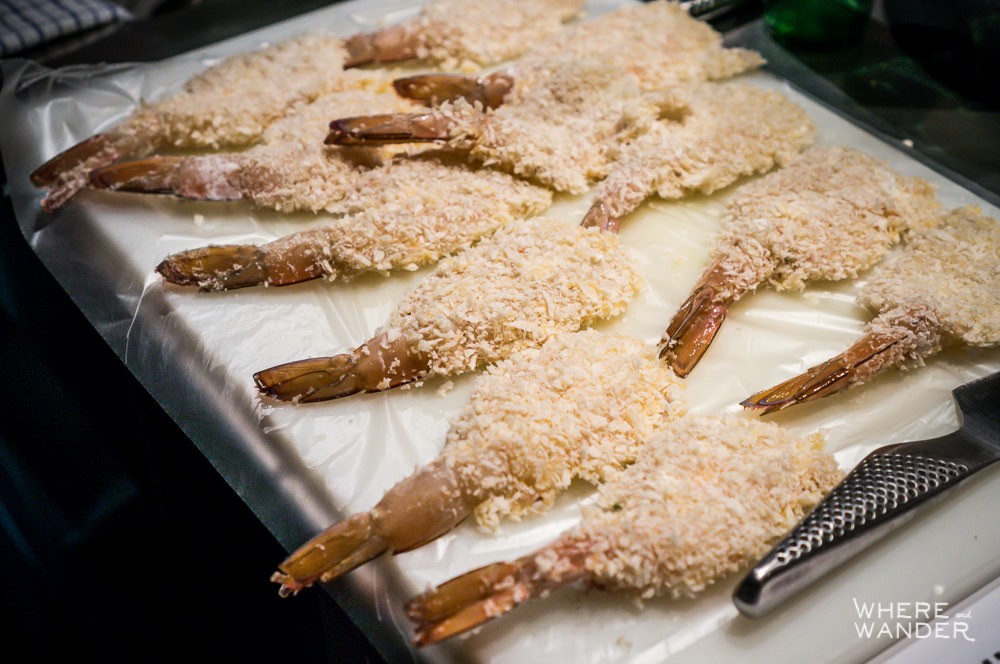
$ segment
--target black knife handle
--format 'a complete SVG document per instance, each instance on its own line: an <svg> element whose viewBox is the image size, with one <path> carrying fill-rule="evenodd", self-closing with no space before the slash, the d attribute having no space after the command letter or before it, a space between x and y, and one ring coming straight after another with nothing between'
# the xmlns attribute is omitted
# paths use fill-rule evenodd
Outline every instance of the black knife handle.
<svg viewBox="0 0 1000 664"><path fill-rule="evenodd" d="M931 498L986 466L991 460L979 447L969 442L960 431L935 439L883 447L866 456L818 506L758 563L743 580L734 593L734 602L741 613L749 617L763 616L820 577L904 523Z"/></svg>

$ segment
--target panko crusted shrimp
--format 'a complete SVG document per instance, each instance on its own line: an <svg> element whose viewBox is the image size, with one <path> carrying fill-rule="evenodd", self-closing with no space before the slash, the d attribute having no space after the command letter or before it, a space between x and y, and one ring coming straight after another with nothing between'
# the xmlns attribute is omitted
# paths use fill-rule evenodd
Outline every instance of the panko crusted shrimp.
<svg viewBox="0 0 1000 664"><path fill-rule="evenodd" d="M283 401L318 401L385 389L431 377L456 375L485 367L524 349L539 346L556 333L573 331L622 314L640 287L640 277L616 235L540 218L504 226L488 239L443 261L399 303L387 324L372 338L350 353L295 361L258 372L254 378L262 393Z"/></svg>
<svg viewBox="0 0 1000 664"><path fill-rule="evenodd" d="M670 323L663 340L661 353L679 375L686 376L702 357L724 321L731 304L766 282L778 290L803 290L808 281L854 279L881 260L908 230L925 228L937 222L940 208L931 185L920 178L902 176L886 164L855 150L837 147L813 146L786 166L740 188L727 205L727 223L717 239L712 261Z"/></svg>
<svg viewBox="0 0 1000 664"><path fill-rule="evenodd" d="M913 233L900 253L872 270L858 298L860 304L876 315L866 326L862 337L844 352L796 377L750 396L742 404L763 414L833 394L852 385L863 383L891 368L911 369L923 366L926 360L947 346L996 347L1000 342L1000 221L985 215L977 207L962 207L945 214L939 224Z"/></svg>
<svg viewBox="0 0 1000 664"><path fill-rule="evenodd" d="M319 227L286 235L261 245L212 245L179 252L165 258L156 269L167 282L213 291L263 284L281 286L318 278L345 280L362 273L417 269L466 248L505 225L528 219L544 211L551 204L552 192L491 169L473 169L425 154L415 158L402 158L355 176L355 182L333 208L344 213L324 221Z"/></svg>
<svg viewBox="0 0 1000 664"><path fill-rule="evenodd" d="M657 90L684 83L725 79L756 68L763 64L763 58L756 52L740 48L724 48L720 34L707 23L694 18L677 3L660 1L630 4L593 18L569 26L551 38L537 44L510 66L479 77L442 73L420 74L399 79L393 84L403 96L433 104L449 99L459 97L491 107L517 100L547 77L556 63L573 59L596 58L635 76L643 90Z"/></svg>
<svg viewBox="0 0 1000 664"><path fill-rule="evenodd" d="M64 205L86 184L89 171L124 158L137 158L165 148L218 150L254 144L269 125L299 104L308 102L327 92L377 86L388 87L389 79L370 71L344 71L365 64L421 58L441 62L473 62L483 65L495 64L521 54L530 44L548 38L582 10L582 0L436 0L425 5L420 16L402 24L347 38L325 33L305 35L249 53L235 55L191 78L180 92L155 102L146 103L116 127L88 138L53 157L31 174L33 184L48 191L42 207L50 212Z"/></svg>
<svg viewBox="0 0 1000 664"><path fill-rule="evenodd" d="M633 140L614 148L612 165L606 178L598 184L594 202L586 217L586 225L616 224L653 194L663 199L678 199L693 193L711 194L745 177L785 165L813 142L816 128L803 109L779 92L734 82L730 83L707 83L676 87L661 95L662 119Z"/></svg>
<svg viewBox="0 0 1000 664"><path fill-rule="evenodd" d="M614 144L639 133L656 118L656 106L645 101L635 77L598 59L586 58L561 62L543 81L515 103L508 103L489 113L484 113L481 106L462 99L446 102L426 113L342 118L333 121L327 142L338 145L374 145L399 142L440 142L465 152L475 162L499 167L557 190L572 193L583 193L593 181L605 176L610 162L609 153Z"/></svg>
<svg viewBox="0 0 1000 664"><path fill-rule="evenodd" d="M160 149L217 149L247 146L256 142L270 125L301 103L308 103L325 93L376 86L386 87L386 80L366 72L346 72L342 69L346 55L341 38L330 35L317 34L302 36L252 52L233 56L191 78L179 92L152 103L142 103L137 110L115 127L91 137L57 155L35 170L30 177L36 186L48 189L42 207L51 211L60 207L87 184L89 171L110 164L119 159L140 157Z"/></svg>
<svg viewBox="0 0 1000 664"><path fill-rule="evenodd" d="M634 338L588 330L554 336L538 349L526 349L494 365L478 378L469 401L452 423L440 456L392 488L371 511L355 515L334 525L307 542L282 563L272 579L282 585L281 595L294 593L318 580L329 581L386 551L397 553L425 544L474 514L481 528L493 531L502 519L546 512L575 477L599 485L636 460L639 450L661 420L684 413L681 382L656 357L654 349Z"/></svg>
<svg viewBox="0 0 1000 664"><path fill-rule="evenodd" d="M154 156L143 159L123 161L91 171L89 178L95 188L141 193L168 194L190 199L224 201L243 200L282 212L336 210L335 206L354 186L362 171L385 162L393 156L388 148L343 149L322 144L332 115L366 112L376 109L388 112L402 111L411 107L390 90L345 90L322 95L309 103L301 104L263 131L257 144L245 151L186 156Z"/></svg>
<svg viewBox="0 0 1000 664"><path fill-rule="evenodd" d="M582 507L582 521L550 545L514 561L492 564L446 582L408 602L407 614L417 624L414 642L421 647L447 639L500 616L533 597L542 597L556 588L579 582L607 590L632 593L641 598L694 596L721 578L749 565L798 522L842 477L833 457L823 452L821 435L795 436L777 425L735 416L685 416L663 421L638 454L636 462L598 488L597 503Z"/></svg>
<svg viewBox="0 0 1000 664"><path fill-rule="evenodd" d="M534 44L548 39L563 29L563 24L577 17L583 10L584 0L432 0L421 7L418 17L370 33L357 35L345 40L348 52L347 67L412 59L423 59L440 63L447 69L489 66L520 56Z"/></svg>

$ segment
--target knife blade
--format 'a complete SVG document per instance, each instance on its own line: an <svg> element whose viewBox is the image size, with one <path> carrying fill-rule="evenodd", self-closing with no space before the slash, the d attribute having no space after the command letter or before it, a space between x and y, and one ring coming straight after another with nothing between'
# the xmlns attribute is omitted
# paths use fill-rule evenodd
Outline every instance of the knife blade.
<svg viewBox="0 0 1000 664"><path fill-rule="evenodd" d="M734 591L733 600L740 613L751 618L764 616L821 577L910 520L920 509L952 487L1000 459L1000 376L999 372L955 388L952 392L960 419L959 429L942 437L881 447L867 456L782 540L754 566Z"/></svg>

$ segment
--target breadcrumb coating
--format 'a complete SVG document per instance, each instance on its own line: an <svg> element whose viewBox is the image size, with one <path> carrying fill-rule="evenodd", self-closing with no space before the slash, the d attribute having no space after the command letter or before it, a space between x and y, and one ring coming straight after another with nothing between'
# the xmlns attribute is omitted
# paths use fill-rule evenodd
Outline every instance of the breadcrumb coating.
<svg viewBox="0 0 1000 664"><path fill-rule="evenodd" d="M283 212L329 210L350 191L363 171L386 161L394 152L387 147L341 148L323 144L331 117L378 112L408 112L415 107L390 91L346 90L323 95L309 103L301 104L265 129L258 144L243 152L200 155L185 158L170 176L174 191L182 195L212 200L244 198L257 205Z"/></svg>
<svg viewBox="0 0 1000 664"><path fill-rule="evenodd" d="M505 103L489 114L464 100L444 103L436 112L453 122L451 145L467 150L472 158L484 164L499 166L517 175L543 183L559 191L583 194L593 180L603 177L608 171L610 146L644 130L656 117L656 107L643 100L636 79L618 68L594 59L580 59L562 63L548 78L515 103Z"/></svg>
<svg viewBox="0 0 1000 664"><path fill-rule="evenodd" d="M444 376L467 372L496 362L526 348L538 347L556 333L573 331L621 314L640 288L640 277L616 235L537 217L501 228L489 239L439 263L432 273L405 296L391 317L386 331L391 340L403 334L429 360L430 374Z"/></svg>
<svg viewBox="0 0 1000 664"><path fill-rule="evenodd" d="M642 598L664 595L675 597L694 595L721 578L756 560L779 538L789 530L843 477L833 458L822 451L822 435L795 436L779 425L735 416L688 416L664 422L628 469L599 488L598 504L583 507L583 518L573 538L583 540L588 551L585 564L591 582L606 589L634 591Z"/></svg>
<svg viewBox="0 0 1000 664"><path fill-rule="evenodd" d="M228 58L190 79L180 91L155 102L142 101L137 109L117 126L87 139L52 158L32 174L37 184L49 190L42 207L51 211L62 206L87 184L90 170L111 164L120 159L142 157L162 148L191 149L216 149L242 147L255 143L269 125L302 103L308 103L325 92L374 87L389 88L389 77L341 69L346 54L341 39L330 35L307 35L292 40Z"/></svg>
<svg viewBox="0 0 1000 664"><path fill-rule="evenodd" d="M584 5L583 0L436 0L423 6L420 16L412 22L410 28L415 34L419 44L418 51L420 57L444 63L446 68L454 69L469 65L485 66L499 63L522 55L528 48L557 34L563 29L563 24L581 13Z"/></svg>
<svg viewBox="0 0 1000 664"><path fill-rule="evenodd" d="M221 148L247 145L257 141L268 126L298 104L311 101L324 93L374 85L375 79L367 72L344 71L342 67L346 55L341 38L327 34L312 34L302 36L252 52L233 56L190 79L181 91L156 102L145 104L116 129L116 133L131 137L138 146L130 154L143 154L163 145L181 148Z"/></svg>
<svg viewBox="0 0 1000 664"><path fill-rule="evenodd" d="M635 76L644 90L660 89L683 83L727 78L760 67L765 61L758 53L745 48L724 48L721 35L705 22L694 18L677 3L658 0L653 2L629 4L589 20L571 25L552 38L535 46L512 67L520 80L519 86L532 87L532 81L550 68L553 62L591 57L602 60Z"/></svg>
<svg viewBox="0 0 1000 664"><path fill-rule="evenodd" d="M663 118L634 140L613 150L614 163L607 177L598 185L596 198L604 202L613 217L623 217L654 193L665 199L676 199L694 192L710 194L733 183L740 178L785 165L813 142L816 128L803 109L778 92L735 83L725 84L705 83L674 88L658 98Z"/></svg>
<svg viewBox="0 0 1000 664"><path fill-rule="evenodd" d="M363 272L401 269L414 270L467 247L506 224L533 217L551 205L552 192L491 169L474 169L426 157L397 160L357 176L355 183L336 207L347 214L324 223L322 227L285 236L263 246L269 264L308 262L329 278L348 278Z"/></svg>
<svg viewBox="0 0 1000 664"><path fill-rule="evenodd" d="M914 363L938 350L941 342L935 343L934 338L940 335L946 343L957 343L988 348L1000 344L1000 221L985 215L977 207L965 206L946 213L937 225L911 234L899 255L872 270L859 296L859 304L881 315L868 326L871 331L886 328L923 331L928 340L916 344Z"/></svg>
<svg viewBox="0 0 1000 664"><path fill-rule="evenodd" d="M657 358L653 349L635 338L589 330L552 337L541 348L524 350L488 369L477 381L473 395L452 424L442 456L460 482L463 492L478 503L474 513L481 527L494 530L502 517L519 518L526 514L547 511L557 496L577 477L596 484L606 481L631 463L662 418L678 416L685 411L682 382Z"/></svg>
<svg viewBox="0 0 1000 664"><path fill-rule="evenodd" d="M779 290L802 290L808 280L834 280L854 278L883 258L905 230L925 228L937 222L940 208L931 185L922 179L902 176L883 162L855 150L841 147L813 146L785 167L741 187L727 206L727 224L719 236L715 252L730 280L724 285L739 295L766 281Z"/></svg>

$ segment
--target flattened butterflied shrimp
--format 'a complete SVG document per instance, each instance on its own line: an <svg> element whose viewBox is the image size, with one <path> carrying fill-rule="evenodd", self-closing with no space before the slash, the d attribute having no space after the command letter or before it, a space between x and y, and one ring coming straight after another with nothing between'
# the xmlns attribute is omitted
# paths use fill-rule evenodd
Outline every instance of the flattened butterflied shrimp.
<svg viewBox="0 0 1000 664"><path fill-rule="evenodd" d="M495 108L507 98L515 101L547 76L555 62L585 58L596 58L635 76L643 90L657 90L683 83L725 79L763 65L763 57L745 48L724 48L721 35L708 24L692 17L675 2L658 1L625 6L588 20L571 25L551 38L535 45L515 63L499 71L477 77L463 77L452 74L420 74L397 80L393 85L404 96L431 104L459 97Z"/></svg>
<svg viewBox="0 0 1000 664"><path fill-rule="evenodd" d="M692 193L710 194L732 184L742 178L787 164L814 141L815 127L802 108L777 91L764 90L741 83L704 83L700 85L677 87L659 96L663 118L633 140L614 149L614 162L607 177L598 184L593 206L589 214L621 219L654 194L664 199L678 199Z"/></svg>
<svg viewBox="0 0 1000 664"><path fill-rule="evenodd" d="M664 336L661 354L681 377L688 374L705 353L725 319L730 305L765 282L780 290L802 290L809 280L838 280L854 278L880 261L906 230L927 227L936 221L940 207L928 182L901 175L882 162L852 149L815 146L809 149L784 168L740 188L728 204L726 226L717 239L711 263L672 320Z"/></svg>
<svg viewBox="0 0 1000 664"><path fill-rule="evenodd" d="M583 8L584 0L433 0L422 6L420 16L374 32L356 35L346 40L348 55L345 66L352 67L375 63L393 62L418 58L442 63L450 70L464 65L487 66L520 56L533 44L546 40L561 31L564 23L578 16Z"/></svg>
<svg viewBox="0 0 1000 664"><path fill-rule="evenodd" d="M609 163L608 153L612 145L639 132L655 119L657 108L644 102L635 77L593 58L562 62L538 85L516 103L507 103L490 113L462 99L446 103L426 113L381 117L341 118L332 122L327 142L339 145L366 145L413 141L438 141L467 152L471 159L480 163L497 166L560 191L583 193L592 181L605 176Z"/></svg>
<svg viewBox="0 0 1000 664"><path fill-rule="evenodd" d="M501 227L492 237L439 263L429 276L408 293L394 311L387 325L367 342L349 354L296 361L258 372L254 378L261 392L275 398L290 401L317 401L384 389L430 377L456 375L488 366L521 350L538 346L557 333L574 331L622 313L639 288L640 278L616 235L538 218Z"/></svg>
<svg viewBox="0 0 1000 664"><path fill-rule="evenodd" d="M256 142L268 126L300 103L306 103L327 92L385 85L374 73L344 72L342 66L346 53L340 38L330 35L307 35L259 50L230 57L189 80L179 92L152 103L144 103L131 115L112 129L91 137L53 157L31 174L32 180L37 187L48 189L42 207L50 211L62 206L87 184L89 171L120 159L141 157L163 148L190 149L215 149L247 146Z"/></svg>
<svg viewBox="0 0 1000 664"><path fill-rule="evenodd" d="M348 90L323 95L307 104L302 104L264 130L257 144L245 151L186 156L154 156L143 159L123 161L91 171L89 178L95 188L140 193L167 194L198 200L247 200L258 206L270 208L283 212L331 210L353 188L362 171L387 161L392 155L392 148L344 149L323 145L330 115L375 111L393 112L408 110L413 107L390 91Z"/></svg>
<svg viewBox="0 0 1000 664"><path fill-rule="evenodd" d="M502 517L516 518L549 510L556 496L566 490L574 477L596 484L606 481L635 460L641 447L664 416L672 417L684 412L680 381L657 358L654 351L638 340L591 330L554 336L538 349L526 349L495 365L478 378L470 399L451 425L444 448L438 459L395 486L371 511L345 519L310 540L286 559L272 579L282 585L281 595L292 594L318 580L329 581L384 552L402 552L427 543L474 513L481 527L492 531Z"/></svg>
<svg viewBox="0 0 1000 664"><path fill-rule="evenodd" d="M890 368L909 369L923 366L925 360L950 345L963 345L971 347L996 347L1000 342L1000 221L984 215L977 207L963 207L946 214L939 225L910 234L901 253L873 269L859 296L859 304L878 315L866 325L862 337L843 353L779 385L757 393L742 402L744 406L765 414L833 394L853 385L865 382Z"/></svg>
<svg viewBox="0 0 1000 664"><path fill-rule="evenodd" d="M488 66L520 54L528 45L549 37L580 12L582 0L438 0L425 6L421 17L406 24L346 39L330 34L306 35L253 52L232 56L189 80L180 92L140 108L116 127L88 138L54 156L32 173L32 183L48 192L41 205L50 212L66 204L86 184L89 171L124 158L137 158L165 148L212 150L253 145L266 127L296 106L331 91L388 84L379 77L372 79L373 72L344 71L348 68L369 62L392 61L417 57L440 61L469 61Z"/></svg>
<svg viewBox="0 0 1000 664"><path fill-rule="evenodd" d="M343 214L325 221L317 228L293 233L261 245L220 245L187 250L168 256L156 269L169 282L182 285L196 285L203 290L223 290L260 284L281 286L321 277L344 280L365 272L415 269L430 264L467 247L505 225L533 217L551 205L552 192L491 169L473 169L425 155L397 160L355 176L356 181L334 207Z"/></svg>
<svg viewBox="0 0 1000 664"><path fill-rule="evenodd" d="M780 427L739 417L685 416L664 422L640 450L636 462L598 488L598 503L582 507L582 522L549 545L517 560L490 565L457 577L409 601L406 612L417 625L414 642L423 647L467 631L500 616L533 597L576 582L608 590L629 592L643 598L694 596L719 579L753 562L805 515L842 477L832 457L821 451L823 441L819 434L796 438Z"/></svg>

